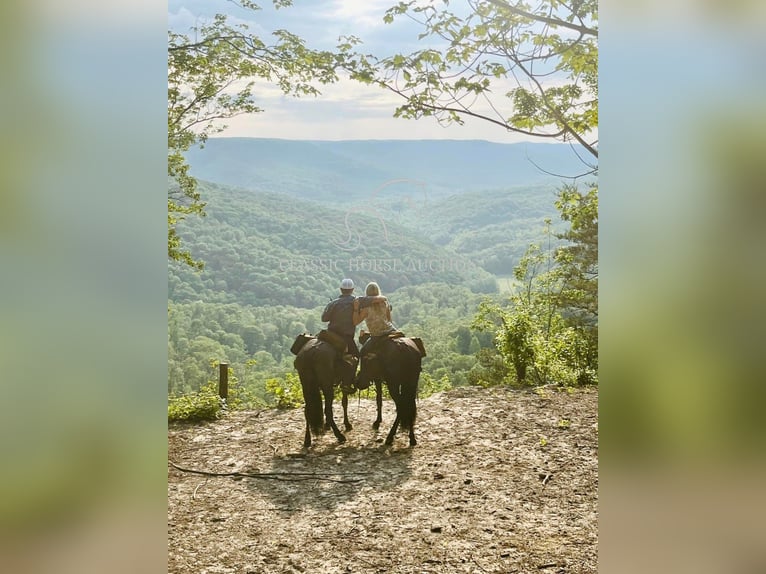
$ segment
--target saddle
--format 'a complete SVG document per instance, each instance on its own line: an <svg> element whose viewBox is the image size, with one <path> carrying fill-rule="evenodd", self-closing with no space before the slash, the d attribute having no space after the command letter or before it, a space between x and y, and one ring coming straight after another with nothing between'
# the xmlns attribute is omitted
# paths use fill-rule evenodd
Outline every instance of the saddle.
<svg viewBox="0 0 766 574"><path fill-rule="evenodd" d="M361 331L359 337L359 341L362 345L373 336L367 331ZM394 339L403 337L407 336L403 332L399 331L395 331L384 336L390 339Z"/></svg>
<svg viewBox="0 0 766 574"><path fill-rule="evenodd" d="M323 328L317 335L317 339L326 342L330 344L340 353L344 353L347 348L347 343L345 339L337 334Z"/></svg>
<svg viewBox="0 0 766 574"><path fill-rule="evenodd" d="M408 337L395 338L395 341L397 344L406 346L418 352L422 356L420 357L425 357L426 355L425 349L421 339L416 337L406 338Z"/></svg>
<svg viewBox="0 0 766 574"><path fill-rule="evenodd" d="M346 352L346 343L344 339L336 334L326 330L321 330L316 336L309 333L303 333L298 335L290 348L291 353L297 355L308 342L315 339L330 343L341 355L342 359L352 365L354 357Z"/></svg>
<svg viewBox="0 0 766 574"><path fill-rule="evenodd" d="M421 338L417 337L407 337L402 331L396 331L387 335L388 339L394 340L398 343L407 345L416 348L423 358L426 356L426 351ZM368 332L364 331L360 334L359 340L363 345L371 336ZM366 355L371 359L376 358L376 354L374 351Z"/></svg>

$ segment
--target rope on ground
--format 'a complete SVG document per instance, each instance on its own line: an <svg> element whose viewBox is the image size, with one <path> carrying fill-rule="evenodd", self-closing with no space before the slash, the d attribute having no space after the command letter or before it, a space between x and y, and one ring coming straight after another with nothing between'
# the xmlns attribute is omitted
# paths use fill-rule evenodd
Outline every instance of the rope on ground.
<svg viewBox="0 0 766 574"><path fill-rule="evenodd" d="M355 483L363 481L363 478L341 478L343 479L332 478L327 475L336 473L285 472L273 472L259 473L237 472L213 472L209 471L185 468L178 465L172 461L168 461L171 466L179 471L207 476L228 477L245 477L269 480L292 481L318 480L323 481L341 483ZM356 472L353 474L372 474L370 473Z"/></svg>

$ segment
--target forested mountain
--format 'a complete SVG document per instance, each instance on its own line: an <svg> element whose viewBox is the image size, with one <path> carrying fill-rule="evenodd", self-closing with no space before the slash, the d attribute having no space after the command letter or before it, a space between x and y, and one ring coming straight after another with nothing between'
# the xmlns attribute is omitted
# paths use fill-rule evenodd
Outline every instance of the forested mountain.
<svg viewBox="0 0 766 574"><path fill-rule="evenodd" d="M539 240L546 218L557 224L558 215L554 206L554 188L550 185L538 186L523 186L500 190L476 191L453 195L431 203L428 216L418 223L436 245L442 246L461 257L468 259L492 274L501 276L510 275L529 245Z"/></svg>
<svg viewBox="0 0 766 574"><path fill-rule="evenodd" d="M210 138L203 149L193 148L186 155L193 176L203 180L245 188L291 195L338 205L338 201L366 199L387 182L406 179L422 182L430 197L441 197L461 192L551 183L559 184L562 176L576 176L586 170L569 145L538 143L501 144L483 141L441 140L301 141L251 138Z"/></svg>
<svg viewBox="0 0 766 574"><path fill-rule="evenodd" d="M205 271L199 272L179 263L171 262L169 270L169 299L177 302L202 300L210 302L252 305L288 305L305 308L323 304L336 295L339 278L349 276L363 286L368 281L377 281L386 293L402 287L430 282L467 286L476 292L490 293L496 291L494 278L467 258L459 256L431 242L426 235L360 212L354 214L275 194L262 193L205 183L200 189L207 201L206 218L188 219L180 229L183 239L196 255L205 261Z"/></svg>
<svg viewBox="0 0 766 574"><path fill-rule="evenodd" d="M294 371L289 347L297 334L324 328L320 318L324 305L338 294L339 279L350 276L361 288L374 279L393 304L393 321L406 333L423 337L429 352L422 365L425 379L451 385L465 385L478 369L477 351L493 347L494 334L469 329L482 297L498 295L498 278L510 275L529 244L540 240L545 219L559 220L554 205L556 181L538 171L525 157L529 148L538 151L538 160L559 171L580 169L568 146L531 145L515 146L477 142L306 142L230 138L210 140L204 150L188 154L193 172L200 179L199 188L207 216L190 217L177 226L185 245L206 266L201 272L174 261L169 264L169 356L168 393L172 395L194 391L215 375L211 361L227 361L240 381L257 397L266 397L266 380Z"/></svg>

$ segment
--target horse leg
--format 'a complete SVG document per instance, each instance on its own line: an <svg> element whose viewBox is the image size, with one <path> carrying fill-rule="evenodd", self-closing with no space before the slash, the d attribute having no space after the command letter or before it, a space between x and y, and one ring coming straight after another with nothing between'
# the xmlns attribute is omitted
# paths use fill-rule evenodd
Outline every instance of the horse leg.
<svg viewBox="0 0 766 574"><path fill-rule="evenodd" d="M375 380L375 385L376 397L377 417L375 421L374 421L372 426L374 430L378 430L380 425L382 421L382 384L379 380Z"/></svg>
<svg viewBox="0 0 766 574"><path fill-rule="evenodd" d="M389 432L385 441L385 445L393 445L395 435L398 429L399 423L399 415L397 414L395 418L394 422Z"/></svg>
<svg viewBox="0 0 766 574"><path fill-rule="evenodd" d="M398 411L401 413L401 427L408 430L409 442L409 446L414 446L418 443L415 438L414 428L417 415L417 379L413 380L409 380L402 385Z"/></svg>
<svg viewBox="0 0 766 574"><path fill-rule="evenodd" d="M322 395L317 385L316 379L311 372L303 370L299 372L304 400L304 416L306 424L303 446L307 449L311 446L312 440L312 434L319 435L322 431Z"/></svg>
<svg viewBox="0 0 766 574"><path fill-rule="evenodd" d="M393 444L395 435L400 424L400 411L401 395L399 386L395 384L387 383L388 390L395 405L396 415L394 422L387 436L385 443L387 445Z"/></svg>
<svg viewBox="0 0 766 574"><path fill-rule="evenodd" d="M342 405L344 416L344 427L346 431L350 431L353 428L348 418L348 393L344 392L342 394Z"/></svg>
<svg viewBox="0 0 766 574"><path fill-rule="evenodd" d="M343 443L346 441L346 437L341 433L334 420L332 407L333 395L333 390L331 385L329 389L323 389L323 393L325 398L325 417L329 424L335 436L339 443Z"/></svg>

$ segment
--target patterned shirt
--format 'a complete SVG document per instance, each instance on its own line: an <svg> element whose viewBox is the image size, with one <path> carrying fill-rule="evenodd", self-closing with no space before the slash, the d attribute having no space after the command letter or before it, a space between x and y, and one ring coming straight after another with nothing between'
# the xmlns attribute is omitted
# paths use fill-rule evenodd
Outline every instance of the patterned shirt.
<svg viewBox="0 0 766 574"><path fill-rule="evenodd" d="M367 308L367 312L365 320L366 327L372 336L378 336L387 334L396 331L396 328L392 322L387 319L388 312L391 308L390 303L384 304L374 304Z"/></svg>

